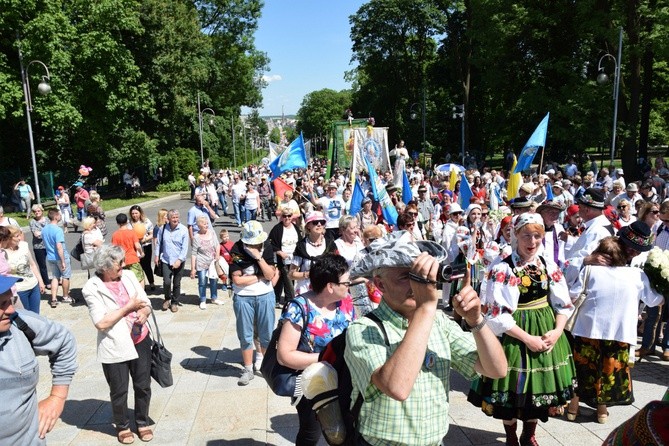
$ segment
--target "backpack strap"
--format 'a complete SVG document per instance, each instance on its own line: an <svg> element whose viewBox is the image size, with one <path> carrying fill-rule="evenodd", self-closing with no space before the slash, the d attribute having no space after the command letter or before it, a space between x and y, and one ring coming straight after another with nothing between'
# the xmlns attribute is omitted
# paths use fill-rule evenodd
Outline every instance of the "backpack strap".
<svg viewBox="0 0 669 446"><path fill-rule="evenodd" d="M36 334L20 316L15 311L10 317L11 320L24 334L33 348L33 342L36 336Z"/></svg>
<svg viewBox="0 0 669 446"><path fill-rule="evenodd" d="M351 410L351 414L354 420L354 426L357 432L357 422L362 406L364 402L363 394L364 393L360 392ZM386 347L390 345L388 336L384 326L382 322L377 315L372 312L365 314L365 316L375 322L379 328L383 336Z"/></svg>

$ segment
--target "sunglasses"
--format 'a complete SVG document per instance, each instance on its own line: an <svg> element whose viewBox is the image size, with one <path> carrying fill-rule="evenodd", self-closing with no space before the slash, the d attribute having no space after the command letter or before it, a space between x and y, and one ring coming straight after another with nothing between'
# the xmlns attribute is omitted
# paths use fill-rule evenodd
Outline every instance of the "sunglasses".
<svg viewBox="0 0 669 446"><path fill-rule="evenodd" d="M311 223L315 226L322 225L320 226L325 226L326 222L325 220L315 220L311 222L309 223Z"/></svg>
<svg viewBox="0 0 669 446"><path fill-rule="evenodd" d="M626 205L620 205L616 207L619 209L624 209L629 207Z"/></svg>
<svg viewBox="0 0 669 446"><path fill-rule="evenodd" d="M418 214L418 212L407 212L407 214L413 216L417 216Z"/></svg>
<svg viewBox="0 0 669 446"><path fill-rule="evenodd" d="M483 216L481 217L487 216L490 214L487 212L485 212L481 214Z"/></svg>
<svg viewBox="0 0 669 446"><path fill-rule="evenodd" d="M282 218L292 218L292 214L288 214L286 215L282 215Z"/></svg>
<svg viewBox="0 0 669 446"><path fill-rule="evenodd" d="M656 215L660 213L660 211L658 210L652 210L652 212L651 210L652 214Z"/></svg>

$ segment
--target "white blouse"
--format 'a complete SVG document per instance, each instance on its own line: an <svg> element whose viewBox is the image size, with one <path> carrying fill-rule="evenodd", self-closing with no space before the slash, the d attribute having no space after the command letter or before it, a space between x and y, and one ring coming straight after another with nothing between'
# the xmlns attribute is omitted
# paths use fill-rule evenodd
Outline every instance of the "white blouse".
<svg viewBox="0 0 669 446"><path fill-rule="evenodd" d="M516 325L512 315L517 310L520 293L521 279L516 276L508 263L500 256L495 259L487 269L481 285L481 303L489 306L486 315L488 324L495 334L499 336L511 329ZM555 263L549 259L544 259L546 263L547 277L549 284L548 300L556 314L563 314L568 317L573 313L574 309L569 293L566 281L561 271Z"/></svg>
<svg viewBox="0 0 669 446"><path fill-rule="evenodd" d="M572 335L602 340L613 340L634 345L637 340L637 324L638 306L641 301L652 307L663 303L663 296L657 293L651 288L647 275L638 267L618 267L590 266L590 274L587 286L587 296L580 308L572 331ZM583 288L582 282L584 278L585 268L580 271L577 283L570 290L572 298L576 299Z"/></svg>

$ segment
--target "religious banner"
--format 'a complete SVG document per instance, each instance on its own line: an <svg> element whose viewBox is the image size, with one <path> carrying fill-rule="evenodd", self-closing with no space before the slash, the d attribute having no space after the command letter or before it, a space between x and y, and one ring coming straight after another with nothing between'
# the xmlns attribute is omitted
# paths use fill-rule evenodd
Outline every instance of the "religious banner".
<svg viewBox="0 0 669 446"><path fill-rule="evenodd" d="M366 170L366 160L373 166L377 173L382 174L387 171L391 170L389 157L387 137L388 132L388 128L383 127L377 128L369 125L364 128L352 129L349 133L349 141L353 146L353 172L357 173L362 169Z"/></svg>

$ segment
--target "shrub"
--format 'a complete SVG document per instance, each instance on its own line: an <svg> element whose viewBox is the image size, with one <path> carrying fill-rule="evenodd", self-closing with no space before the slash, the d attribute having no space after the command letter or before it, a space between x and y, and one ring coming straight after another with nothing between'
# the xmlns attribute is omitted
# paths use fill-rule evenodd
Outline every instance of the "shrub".
<svg viewBox="0 0 669 446"><path fill-rule="evenodd" d="M189 190L189 185L188 181L184 179L179 179L181 180L177 180L167 183L162 183L157 186L157 191L164 192L178 192L185 191Z"/></svg>

